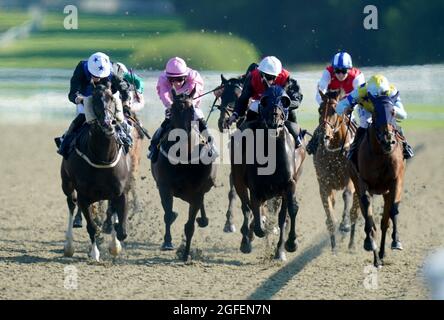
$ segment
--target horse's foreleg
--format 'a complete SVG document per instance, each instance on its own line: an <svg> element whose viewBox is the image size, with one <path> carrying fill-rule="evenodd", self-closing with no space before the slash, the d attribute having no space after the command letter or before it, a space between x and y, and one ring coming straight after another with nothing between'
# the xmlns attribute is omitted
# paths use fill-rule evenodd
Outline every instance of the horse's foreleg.
<svg viewBox="0 0 444 320"><path fill-rule="evenodd" d="M364 241L364 249L367 251L373 251L374 257L374 263L375 267L381 266L381 262L378 255L378 249L377 245L375 241L376 232L376 228L373 217L372 210L372 198L369 192L365 191L363 195L362 194L360 198L361 208L364 216L365 222L365 229L366 237Z"/></svg>
<svg viewBox="0 0 444 320"><path fill-rule="evenodd" d="M287 201L288 211L290 218L290 229L289 233L288 238L285 244L285 247L288 252L293 252L297 250L296 235L296 218L299 208L295 192L295 184L288 193L287 196Z"/></svg>
<svg viewBox="0 0 444 320"><path fill-rule="evenodd" d="M112 206L115 210L117 214L118 218L118 223L114 225L118 240L123 241L127 238L127 221L128 211L127 194L124 192L116 199L112 201Z"/></svg>
<svg viewBox="0 0 444 320"><path fill-rule="evenodd" d="M354 250L355 248L355 240L354 242L355 235L356 223L358 219L359 215L359 198L357 193L356 191L353 195L353 202L352 207L350 211L351 227L350 237L349 246L348 245L349 250Z"/></svg>
<svg viewBox="0 0 444 320"><path fill-rule="evenodd" d="M67 203L69 211L68 214L68 221L67 230L65 236L66 241L64 247L64 256L68 257L72 257L74 253L73 234L73 216L76 205L76 196L75 191L72 191L67 197Z"/></svg>
<svg viewBox="0 0 444 320"><path fill-rule="evenodd" d="M247 189L243 187L240 193L238 188L237 187L238 192L241 202L241 207L243 215L243 223L241 228L242 238L240 249L242 253L251 253L252 249L251 242L249 235L250 221L251 211L249 205L248 193Z"/></svg>
<svg viewBox="0 0 444 320"><path fill-rule="evenodd" d="M279 237L279 239L275 255L275 259L279 259L281 261L285 261L287 260L286 255L284 249L284 238L286 223L287 212L288 206L286 196L284 196L283 198L282 196L282 201L280 210L278 214Z"/></svg>
<svg viewBox="0 0 444 320"><path fill-rule="evenodd" d="M324 209L326 213L326 223L328 231L329 231L331 243L331 247L333 251L336 249L336 240L335 236L336 228L336 220L334 215L334 211L332 199L334 198L334 194L333 190L327 190L325 186L324 185L320 185L320 194L322 203L324 207Z"/></svg>
<svg viewBox="0 0 444 320"><path fill-rule="evenodd" d="M196 219L197 223L198 223L199 227L203 228L207 226L208 226L209 220L207 217L205 209L204 199L203 197L202 202L200 209L200 214L201 216Z"/></svg>
<svg viewBox="0 0 444 320"><path fill-rule="evenodd" d="M228 194L229 204L228 209L226 215L226 222L223 231L229 233L237 231L233 222L233 217L234 205L236 198L236 191L234 187L232 174L231 172L229 177L230 183L230 189Z"/></svg>
<svg viewBox="0 0 444 320"><path fill-rule="evenodd" d="M251 208L253 213L254 225L254 234L260 238L262 238L265 236L265 232L262 225L261 212L261 205L262 205L258 199L253 195L251 195Z"/></svg>
<svg viewBox="0 0 444 320"><path fill-rule="evenodd" d="M352 207L353 201L353 194L354 190L352 181L350 179L342 195L344 204L344 208L341 222L339 228L340 231L345 233L350 232L350 211Z"/></svg>
<svg viewBox="0 0 444 320"><path fill-rule="evenodd" d="M173 197L169 189L164 187L159 187L159 191L161 199L162 206L164 210L164 216L165 230L164 241L161 247L161 250L173 250L174 248L172 243L171 230L171 226L177 217L177 213L173 212Z"/></svg>
<svg viewBox="0 0 444 320"><path fill-rule="evenodd" d="M384 210L383 215L381 221L381 242L380 246L379 257L382 261L385 255L385 244L386 232L389 226L390 210L392 206L392 197L390 193L388 193L383 195L384 201Z"/></svg>
<svg viewBox="0 0 444 320"><path fill-rule="evenodd" d="M78 198L78 205L82 211L84 215L85 219L87 223L87 231L89 235L92 246L90 254L90 257L96 261L100 261L100 253L98 249L96 240L99 235L99 229L92 217L92 203L80 196Z"/></svg>
<svg viewBox="0 0 444 320"><path fill-rule="evenodd" d="M193 237L195 226L195 222L196 216L203 203L203 195L202 197L198 197L191 202L189 208L189 215L188 220L184 227L184 230L186 238L186 243L184 252L182 258L184 262L188 261L190 250L192 237Z"/></svg>
<svg viewBox="0 0 444 320"><path fill-rule="evenodd" d="M394 192L394 197L393 204L390 211L390 217L392 221L393 225L392 240L391 249L399 250L403 250L403 247L401 241L399 240L398 223L399 205L401 200L403 181L403 171L402 173L398 178L395 185Z"/></svg>

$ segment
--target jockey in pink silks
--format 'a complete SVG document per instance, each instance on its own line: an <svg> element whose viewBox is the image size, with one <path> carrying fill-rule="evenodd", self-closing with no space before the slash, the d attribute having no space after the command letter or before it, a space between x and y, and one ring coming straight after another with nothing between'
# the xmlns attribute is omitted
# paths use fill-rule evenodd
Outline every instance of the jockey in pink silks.
<svg viewBox="0 0 444 320"><path fill-rule="evenodd" d="M177 94L189 94L195 89L194 97L197 98L193 101L194 109L194 121L199 122L199 132L207 132L207 125L202 110L199 108L201 100L200 96L202 95L204 88L204 82L199 72L188 67L185 61L179 57L174 57L167 62L165 70L159 76L157 84L157 93L165 108L165 118L161 125L152 138L148 158L154 162L157 160L158 152L158 146L164 133L166 132L170 122L170 108L173 103L172 90L174 88ZM211 136L206 137L212 140Z"/></svg>

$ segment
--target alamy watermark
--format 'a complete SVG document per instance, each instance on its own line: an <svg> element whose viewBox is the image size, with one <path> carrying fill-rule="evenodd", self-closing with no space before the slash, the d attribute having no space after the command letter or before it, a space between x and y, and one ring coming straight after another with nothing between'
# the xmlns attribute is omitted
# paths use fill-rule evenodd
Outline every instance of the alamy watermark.
<svg viewBox="0 0 444 320"><path fill-rule="evenodd" d="M378 269L372 265L367 265L369 266L364 267L364 274L366 275L363 282L364 288L367 290L377 290L378 288Z"/></svg>
<svg viewBox="0 0 444 320"><path fill-rule="evenodd" d="M68 5L64 7L63 13L67 15L64 19L63 24L64 28L67 30L77 30L78 28L78 10L76 6L72 5Z"/></svg>
<svg viewBox="0 0 444 320"><path fill-rule="evenodd" d="M185 130L181 129L172 129L164 139L170 142L170 147L166 150L161 144L160 151L163 156L167 158L171 164L175 165L180 164L203 164L208 165L213 162L217 164L255 164L258 166L257 171L258 175L272 175L276 169L277 145L277 140L280 133L275 129L256 129L254 130L247 128L242 131L237 130L232 133L228 129L221 132L211 129L199 133L196 127L190 134ZM205 137L210 137L209 143L205 143ZM192 128L198 123L192 122ZM204 148L198 146L204 144Z"/></svg>
<svg viewBox="0 0 444 320"><path fill-rule="evenodd" d="M366 16L363 21L363 25L366 30L378 30L378 10L376 6L374 5L366 5L364 8L363 13L367 15Z"/></svg>
<svg viewBox="0 0 444 320"><path fill-rule="evenodd" d="M77 290L78 288L78 271L76 267L71 265L64 267L64 288L67 290Z"/></svg>

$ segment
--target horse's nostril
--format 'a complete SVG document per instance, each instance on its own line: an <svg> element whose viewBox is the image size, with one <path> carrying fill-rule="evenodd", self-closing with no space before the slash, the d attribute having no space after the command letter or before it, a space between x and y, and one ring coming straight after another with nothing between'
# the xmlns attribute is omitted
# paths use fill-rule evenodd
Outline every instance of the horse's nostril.
<svg viewBox="0 0 444 320"><path fill-rule="evenodd" d="M113 125L116 125L117 121L116 123L116 120L114 120L110 123Z"/></svg>

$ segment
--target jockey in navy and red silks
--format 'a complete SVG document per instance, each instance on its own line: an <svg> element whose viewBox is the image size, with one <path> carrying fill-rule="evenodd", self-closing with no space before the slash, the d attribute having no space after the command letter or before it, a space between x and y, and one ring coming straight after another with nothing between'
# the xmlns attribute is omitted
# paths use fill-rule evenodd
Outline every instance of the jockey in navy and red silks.
<svg viewBox="0 0 444 320"><path fill-rule="evenodd" d="M352 58L347 52L339 52L334 55L332 62L323 72L316 91L316 100L319 105L322 103L322 99L319 93L319 90L325 94L327 91L334 90L342 90L347 95L365 83L365 78L363 73L357 68L353 67ZM306 148L308 154L314 154L317 150L319 135L319 131L316 129L312 138ZM367 120L371 118L371 114L359 106L357 108L359 115L359 119Z"/></svg>
<svg viewBox="0 0 444 320"><path fill-rule="evenodd" d="M113 93L119 92L122 100L122 105L129 108L129 87L127 82L121 78L115 75L111 72L112 64L109 58L105 53L97 52L90 56L88 60L80 61L76 67L70 82L70 90L68 96L69 100L77 106L77 116L72 122L67 132L64 134L63 139L55 139L60 142L58 153L66 157L69 145L76 131L82 126L86 119L83 104L84 98L92 95L93 87L100 84L106 85L111 84L111 89Z"/></svg>
<svg viewBox="0 0 444 320"><path fill-rule="evenodd" d="M256 119L258 114L260 99L268 86L277 85L285 89L291 100L291 104L289 108L288 117L286 124L287 128L295 139L297 146L300 146L299 129L296 122L295 110L298 108L303 97L300 92L300 88L296 80L290 77L290 72L282 67L281 61L277 58L273 56L267 56L260 62L258 67L250 72L246 77L242 93L236 102L235 108L233 114L227 121L226 127L228 127L236 120L247 112L246 121Z"/></svg>

